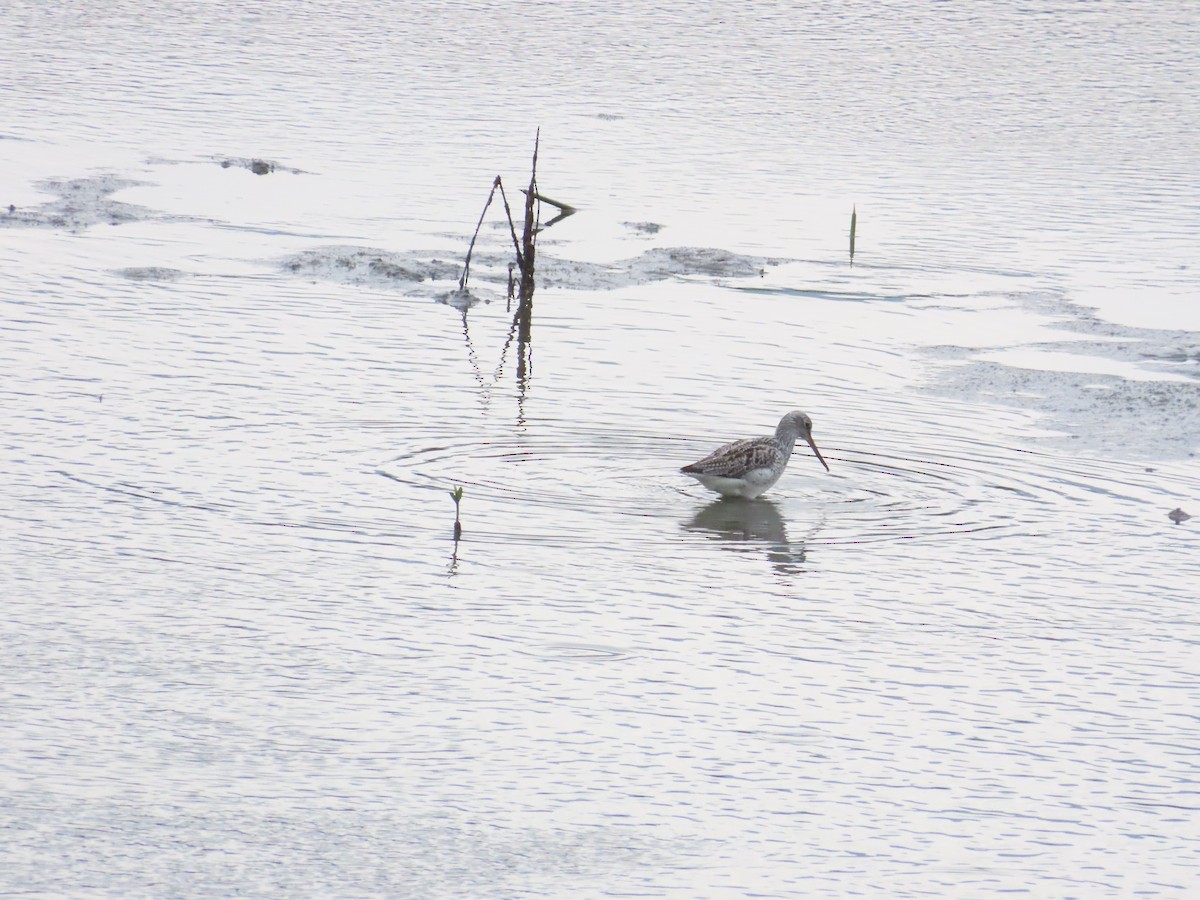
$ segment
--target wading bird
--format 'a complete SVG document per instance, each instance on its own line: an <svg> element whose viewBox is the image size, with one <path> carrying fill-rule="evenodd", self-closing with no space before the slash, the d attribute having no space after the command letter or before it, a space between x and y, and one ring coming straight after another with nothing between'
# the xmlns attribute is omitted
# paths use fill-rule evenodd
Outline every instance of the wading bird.
<svg viewBox="0 0 1200 900"><path fill-rule="evenodd" d="M805 412L794 410L783 416L773 436L739 440L726 444L699 461L681 468L682 472L695 478L704 486L724 496L754 498L765 492L778 481L786 467L798 437L802 437L828 472L829 468L814 442L812 435L812 420Z"/></svg>

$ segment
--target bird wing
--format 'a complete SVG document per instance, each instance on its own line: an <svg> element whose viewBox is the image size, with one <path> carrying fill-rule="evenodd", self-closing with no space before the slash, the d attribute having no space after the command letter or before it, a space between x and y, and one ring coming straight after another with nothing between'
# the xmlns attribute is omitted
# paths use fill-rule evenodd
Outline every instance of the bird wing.
<svg viewBox="0 0 1200 900"><path fill-rule="evenodd" d="M770 438L738 440L725 445L699 461L682 468L683 473L709 475L727 477L740 477L756 469L773 467L779 463L782 453Z"/></svg>

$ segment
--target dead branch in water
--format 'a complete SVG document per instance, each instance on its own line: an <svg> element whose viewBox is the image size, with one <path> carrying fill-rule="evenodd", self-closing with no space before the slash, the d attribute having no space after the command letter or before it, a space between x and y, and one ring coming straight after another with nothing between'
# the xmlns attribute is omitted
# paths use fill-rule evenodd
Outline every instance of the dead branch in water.
<svg viewBox="0 0 1200 900"><path fill-rule="evenodd" d="M469 271L471 258L476 241L484 219L497 190L500 192L518 261L518 265L524 272L525 266L523 259L522 245L517 236L510 206L500 176L496 176L482 211L474 233L470 242L459 284L459 291L464 291L469 277Z"/></svg>
<svg viewBox="0 0 1200 900"><path fill-rule="evenodd" d="M487 211L498 190L502 199L516 256L516 269L520 276L516 286L517 306L509 336L501 352L501 370L505 354L515 331L518 348L517 379L522 398L531 369L532 300L535 288L536 235L540 229L540 202L547 202L561 210L555 221L573 213L574 208L543 197L537 190L536 166L540 140L540 128L535 138L529 186L522 191L525 195L523 229L519 239L510 207L500 175L495 178L469 245L459 285L459 292L466 292L472 253ZM514 291L514 268L510 263L508 294L511 302Z"/></svg>
<svg viewBox="0 0 1200 900"><path fill-rule="evenodd" d="M531 177L528 189L521 189L525 195L524 218L522 237L518 239L510 205L500 176L495 178L469 245L459 286L459 291L464 291L469 277L470 262L474 247L488 209L498 189L504 206L517 259L517 266L521 273L521 296L527 292L532 297L533 287L535 247L534 236L541 228L534 210L534 201L547 202L560 210L560 214L550 221L556 221L576 212L575 208L544 197L536 191L536 171L538 148L540 140L540 128L535 137Z"/></svg>

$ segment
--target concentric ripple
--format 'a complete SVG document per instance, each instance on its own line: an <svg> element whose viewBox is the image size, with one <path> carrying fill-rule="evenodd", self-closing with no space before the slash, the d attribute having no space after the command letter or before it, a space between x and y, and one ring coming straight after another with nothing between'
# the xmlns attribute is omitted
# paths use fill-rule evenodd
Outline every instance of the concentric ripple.
<svg viewBox="0 0 1200 900"><path fill-rule="evenodd" d="M850 544L972 535L982 539L1043 532L1065 514L1097 502L1129 504L1153 515L1161 504L1153 498L1165 488L1152 473L1102 461L1072 459L963 439L941 439L938 447L873 448L823 447L833 472L825 474L806 451L798 450L779 485L758 501L721 500L678 472L678 467L712 450L711 443L642 433L592 431L447 443L413 448L378 468L381 475L412 488L446 490L462 484L473 510L487 508L499 515L504 527L483 534L473 530L472 539L612 543L657 527L652 523L674 519L689 531L704 531L732 538L787 542L774 520L807 532L805 544Z"/></svg>
<svg viewBox="0 0 1200 900"><path fill-rule="evenodd" d="M463 541L481 544L589 547L668 544L687 534L725 543L755 543L776 548L781 566L798 565L809 547L945 539L992 540L1040 535L1083 526L1101 511L1161 524L1167 512L1200 493L1200 482L1181 465L1169 474L1130 464L1025 451L980 440L934 434L896 446L823 446L832 471L827 475L804 448L798 449L782 479L767 495L754 501L720 500L677 469L714 449L711 441L670 437L649 432L582 429L559 424L540 432L490 435L419 434L409 438L416 444L381 465L347 466L343 478L313 475L297 481L264 482L243 490L206 492L196 483L171 489L160 479L143 485L62 471L62 477L134 503L152 503L253 525L277 526L317 540L388 546L416 533L438 540L451 532L453 508L443 493L463 486Z"/></svg>

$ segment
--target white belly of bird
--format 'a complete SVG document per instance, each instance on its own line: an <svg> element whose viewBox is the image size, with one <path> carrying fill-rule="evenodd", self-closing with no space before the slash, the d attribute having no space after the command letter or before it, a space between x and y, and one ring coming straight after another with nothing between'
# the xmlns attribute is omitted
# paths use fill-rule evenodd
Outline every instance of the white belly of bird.
<svg viewBox="0 0 1200 900"><path fill-rule="evenodd" d="M770 468L762 468L752 470L737 478L722 476L698 474L693 475L704 487L726 496L753 499L766 491L778 481L782 474L782 470L776 471Z"/></svg>

